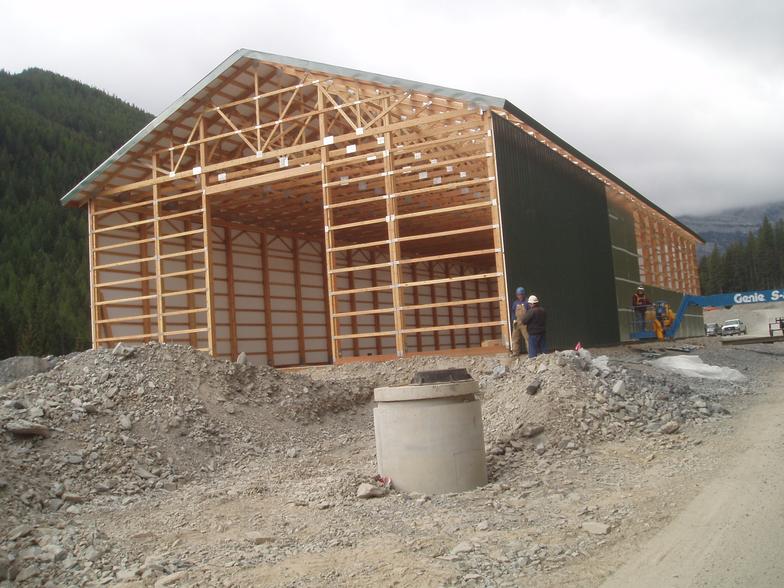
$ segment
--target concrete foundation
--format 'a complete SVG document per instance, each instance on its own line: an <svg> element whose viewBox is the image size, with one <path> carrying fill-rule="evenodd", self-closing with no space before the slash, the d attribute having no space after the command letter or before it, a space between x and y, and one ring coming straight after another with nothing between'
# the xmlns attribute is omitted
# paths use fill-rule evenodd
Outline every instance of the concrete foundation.
<svg viewBox="0 0 784 588"><path fill-rule="evenodd" d="M466 381L381 388L375 390L374 420L379 474L390 477L394 487L401 492L418 492L428 494L438 494L471 490L487 483L487 477L481 414L481 403L476 398L478 384L473 380Z"/></svg>

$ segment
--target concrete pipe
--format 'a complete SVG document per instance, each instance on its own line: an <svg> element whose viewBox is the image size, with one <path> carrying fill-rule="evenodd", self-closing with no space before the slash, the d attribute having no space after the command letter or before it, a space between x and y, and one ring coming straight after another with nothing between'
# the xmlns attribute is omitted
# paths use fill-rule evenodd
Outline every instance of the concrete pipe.
<svg viewBox="0 0 784 588"><path fill-rule="evenodd" d="M487 476L480 402L476 397L479 385L473 380L466 381L378 388L374 392L374 421L379 474L391 478L393 487L402 492L415 492L434 494L466 491L487 484Z"/></svg>

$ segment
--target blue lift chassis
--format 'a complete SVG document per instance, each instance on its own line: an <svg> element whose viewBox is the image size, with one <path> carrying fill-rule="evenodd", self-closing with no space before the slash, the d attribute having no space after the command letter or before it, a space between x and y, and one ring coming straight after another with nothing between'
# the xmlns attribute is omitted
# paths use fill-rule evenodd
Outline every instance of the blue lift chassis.
<svg viewBox="0 0 784 588"><path fill-rule="evenodd" d="M736 305L741 305L774 302L784 302L784 289L775 289L773 290L757 290L753 291L707 295L684 295L671 325L664 330L665 338L670 340L674 339L687 310L691 306L703 308L708 307L722 307L729 308ZM643 330L630 333L630 338L639 340L656 339L656 333L652 330Z"/></svg>

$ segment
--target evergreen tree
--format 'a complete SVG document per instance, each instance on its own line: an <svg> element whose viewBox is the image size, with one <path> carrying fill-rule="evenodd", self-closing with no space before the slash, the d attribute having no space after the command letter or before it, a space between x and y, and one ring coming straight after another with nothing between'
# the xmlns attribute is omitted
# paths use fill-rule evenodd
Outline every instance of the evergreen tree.
<svg viewBox="0 0 784 588"><path fill-rule="evenodd" d="M87 242L87 226L84 211L62 208L58 199L152 118L147 113L103 92L62 76L38 69L30 69L13 75L0 69L0 358L26 354L62 354L87 347L90 341Z"/></svg>
<svg viewBox="0 0 784 588"><path fill-rule="evenodd" d="M700 278L702 291L707 294L738 291L784 288L784 220L779 220L774 226L766 216L757 233L750 232L745 242L736 242L729 245L723 254L716 248L700 264Z"/></svg>

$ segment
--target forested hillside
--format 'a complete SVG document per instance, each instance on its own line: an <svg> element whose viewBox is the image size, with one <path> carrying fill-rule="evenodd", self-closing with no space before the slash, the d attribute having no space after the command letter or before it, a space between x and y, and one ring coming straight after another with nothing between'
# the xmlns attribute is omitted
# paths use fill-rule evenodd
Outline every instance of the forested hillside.
<svg viewBox="0 0 784 588"><path fill-rule="evenodd" d="M86 240L87 227L84 212L60 207L59 198L151 119L149 114L103 92L57 74L37 69L30 69L13 75L0 69L0 358L23 354L60 354L87 347L89 342L88 262Z"/></svg>
<svg viewBox="0 0 784 588"><path fill-rule="evenodd" d="M758 232L750 232L744 241L737 241L727 246L723 252L717 248L700 261L700 275L702 291L706 294L761 289L784 289L784 219L780 219L774 225L766 216Z"/></svg>

